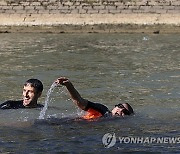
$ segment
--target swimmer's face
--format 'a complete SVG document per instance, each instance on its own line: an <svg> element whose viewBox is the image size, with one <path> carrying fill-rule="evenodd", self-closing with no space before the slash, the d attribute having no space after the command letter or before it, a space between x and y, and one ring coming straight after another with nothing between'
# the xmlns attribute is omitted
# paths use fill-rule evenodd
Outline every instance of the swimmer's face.
<svg viewBox="0 0 180 154"><path fill-rule="evenodd" d="M124 117L125 115L129 115L129 111L121 104L117 104L119 105L116 105L114 109L112 111L112 115L115 116L120 116Z"/></svg>
<svg viewBox="0 0 180 154"><path fill-rule="evenodd" d="M37 93L36 89L35 88L30 85L32 84L28 84L24 86L23 89L23 105L25 106L29 106L37 104L37 101L41 94L42 93Z"/></svg>
<svg viewBox="0 0 180 154"><path fill-rule="evenodd" d="M115 116L124 116L125 115L123 111L124 109L117 107L115 107L112 111L112 115Z"/></svg>

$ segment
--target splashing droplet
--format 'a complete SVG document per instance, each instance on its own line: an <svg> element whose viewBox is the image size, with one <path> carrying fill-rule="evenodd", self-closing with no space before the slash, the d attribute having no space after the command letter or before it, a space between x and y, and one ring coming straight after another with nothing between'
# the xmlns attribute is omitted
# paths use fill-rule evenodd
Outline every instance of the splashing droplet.
<svg viewBox="0 0 180 154"><path fill-rule="evenodd" d="M44 106L40 113L39 118L40 119L44 119L45 114L48 107L49 99L51 94L54 90L57 85L55 82L51 85L51 86L47 93L45 101L45 105Z"/></svg>

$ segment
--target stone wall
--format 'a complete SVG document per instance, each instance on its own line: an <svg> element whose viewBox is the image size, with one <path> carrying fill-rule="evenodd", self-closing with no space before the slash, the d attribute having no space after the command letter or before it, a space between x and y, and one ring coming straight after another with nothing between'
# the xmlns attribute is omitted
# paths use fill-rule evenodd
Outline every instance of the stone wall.
<svg viewBox="0 0 180 154"><path fill-rule="evenodd" d="M175 32L179 31L180 21L180 0L0 0L0 31L12 31L12 29L18 29L18 27L23 27L25 26L29 28L25 28L21 31L29 31L31 27L32 31L39 29L39 31L43 31L42 26L43 26L45 31L47 31L47 25L50 32L56 29L57 32L75 31L75 32L79 29L79 31L96 31L103 29L103 31L111 31L108 29L115 29L112 31L120 31L128 25L130 24L129 29L130 31L137 28L144 27L143 29L148 26L149 26L151 30L154 26L159 27L167 27L164 29L170 29L173 27ZM32 26L37 27L32 29ZM58 31L58 26L60 30ZM94 26L92 29L92 25ZM121 25L120 27L117 25Z"/></svg>
<svg viewBox="0 0 180 154"><path fill-rule="evenodd" d="M178 0L1 0L0 3L0 13L13 14L15 13L20 14L106 14L133 13L156 13L160 14L169 13L180 13L180 1Z"/></svg>

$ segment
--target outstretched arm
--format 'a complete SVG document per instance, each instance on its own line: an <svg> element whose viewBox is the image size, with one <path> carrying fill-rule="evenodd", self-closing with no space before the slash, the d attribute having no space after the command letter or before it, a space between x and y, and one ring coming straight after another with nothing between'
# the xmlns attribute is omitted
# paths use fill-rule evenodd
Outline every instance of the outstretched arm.
<svg viewBox="0 0 180 154"><path fill-rule="evenodd" d="M55 82L58 84L66 86L67 89L70 94L71 97L73 102L76 104L77 104L77 106L83 110L85 110L86 106L87 106L88 102L87 100L82 98L78 91L77 91L73 85L68 79L64 77L59 77L61 78L58 78Z"/></svg>

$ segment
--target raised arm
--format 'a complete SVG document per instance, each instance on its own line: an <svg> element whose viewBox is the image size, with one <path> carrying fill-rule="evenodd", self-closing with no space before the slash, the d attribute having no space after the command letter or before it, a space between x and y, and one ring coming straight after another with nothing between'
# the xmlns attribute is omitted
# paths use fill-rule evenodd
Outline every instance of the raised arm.
<svg viewBox="0 0 180 154"><path fill-rule="evenodd" d="M73 102L80 108L83 110L85 110L86 106L87 106L88 102L87 100L82 98L78 91L77 91L73 85L68 79L64 77L59 77L61 78L58 78L55 82L58 84L66 86L67 89L70 94L71 97Z"/></svg>

